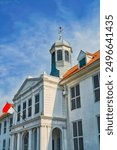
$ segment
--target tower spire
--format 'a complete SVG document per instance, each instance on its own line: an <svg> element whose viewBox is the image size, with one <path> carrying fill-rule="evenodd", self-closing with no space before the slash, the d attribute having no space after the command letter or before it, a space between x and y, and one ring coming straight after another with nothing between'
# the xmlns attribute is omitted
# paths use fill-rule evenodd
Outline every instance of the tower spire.
<svg viewBox="0 0 117 150"><path fill-rule="evenodd" d="M63 28L60 26L58 31L59 39L60 40L64 39L63 38Z"/></svg>

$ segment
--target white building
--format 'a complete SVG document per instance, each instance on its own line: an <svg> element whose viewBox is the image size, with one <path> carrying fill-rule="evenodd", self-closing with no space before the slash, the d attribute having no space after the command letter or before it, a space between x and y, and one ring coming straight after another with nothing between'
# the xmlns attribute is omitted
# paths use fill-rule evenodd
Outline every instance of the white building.
<svg viewBox="0 0 117 150"><path fill-rule="evenodd" d="M99 137L100 133L99 128L99 110L100 106L99 102L100 100L99 93L100 89L99 82L99 67L100 69L99 51L93 54L85 52L81 50L78 57L78 64L71 69L71 57L72 49L69 43L61 38L52 45L50 50L51 56L51 71L50 75L43 73L40 77L34 78L30 77L26 79L14 97L13 101L14 103L14 108L16 111L13 115L13 125L12 129L10 133L11 137L11 150L99 150Z"/></svg>
<svg viewBox="0 0 117 150"><path fill-rule="evenodd" d="M7 114L4 114L0 115L0 150L10 150L10 142L11 144L10 139L10 133L13 120L12 119L12 115Z"/></svg>

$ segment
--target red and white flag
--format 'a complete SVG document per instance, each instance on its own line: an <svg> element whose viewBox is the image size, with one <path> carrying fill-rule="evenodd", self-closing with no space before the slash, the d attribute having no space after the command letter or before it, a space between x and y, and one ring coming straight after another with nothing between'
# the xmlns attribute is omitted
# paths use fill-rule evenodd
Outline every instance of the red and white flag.
<svg viewBox="0 0 117 150"><path fill-rule="evenodd" d="M11 104L7 102L6 103L3 108L2 111L4 113L6 113L13 114L14 110L13 108L13 104Z"/></svg>

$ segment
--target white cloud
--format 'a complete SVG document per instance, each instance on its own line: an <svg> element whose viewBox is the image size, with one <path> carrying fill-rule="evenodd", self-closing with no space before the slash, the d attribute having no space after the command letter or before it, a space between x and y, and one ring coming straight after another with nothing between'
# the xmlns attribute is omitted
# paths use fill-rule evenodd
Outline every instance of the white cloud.
<svg viewBox="0 0 117 150"><path fill-rule="evenodd" d="M0 72L2 72L2 78L0 81L0 87L1 85L0 94L0 111L5 101L8 101L12 99L15 93L26 77L30 75L33 76L39 76L40 73L44 71L50 72L50 57L49 50L53 42L57 40L57 32L59 25L63 26L64 30L64 39L70 42L73 49L73 59L76 60L77 58L78 52L82 49L86 51L93 52L99 49L99 27L99 23L97 18L93 17L90 21L90 23L86 24L83 26L80 22L76 20L72 21L72 19L69 23L67 27L64 21L59 22L59 23L55 20L48 20L45 18L38 18L38 15L37 18L31 17L30 19L30 23L24 23L18 22L15 24L16 28L20 31L17 37L17 34L15 38L15 39L16 40L11 43L5 43L0 45L0 51L2 55L0 56L1 60L5 60L4 61L0 61ZM64 14L68 16L71 15L63 8L62 4L59 4L59 9L62 13L64 10ZM7 86L7 91L5 90L5 86ZM74 63L77 63L77 61L74 61Z"/></svg>

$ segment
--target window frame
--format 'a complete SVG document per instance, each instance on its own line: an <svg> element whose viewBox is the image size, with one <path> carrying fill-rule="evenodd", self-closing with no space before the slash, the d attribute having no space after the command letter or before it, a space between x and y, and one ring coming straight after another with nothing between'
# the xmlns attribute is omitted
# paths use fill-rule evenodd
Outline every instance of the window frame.
<svg viewBox="0 0 117 150"><path fill-rule="evenodd" d="M86 56L84 57L83 58L79 60L79 68L81 68L86 65Z"/></svg>
<svg viewBox="0 0 117 150"><path fill-rule="evenodd" d="M3 139L3 149L1 150L5 150L6 148L6 141L7 140Z"/></svg>
<svg viewBox="0 0 117 150"><path fill-rule="evenodd" d="M100 100L100 73L99 72L97 73L92 76L93 84L93 88L94 98L95 102L99 102ZM98 76L98 80L99 84L98 82L99 86L97 87L95 87L94 77L97 76ZM99 89L99 99L96 98L96 93L94 92L98 91Z"/></svg>
<svg viewBox="0 0 117 150"><path fill-rule="evenodd" d="M81 102L80 89L80 83L75 84L74 86L70 87L70 97L71 107L71 111L77 109L81 108ZM77 85L79 88L79 95L76 95L76 89ZM72 97L72 90L74 87L74 97ZM78 102L79 102L79 103L78 104ZM73 107L73 105L74 105L74 106Z"/></svg>
<svg viewBox="0 0 117 150"><path fill-rule="evenodd" d="M70 62L69 53L69 51L65 50L65 60L66 62Z"/></svg>
<svg viewBox="0 0 117 150"><path fill-rule="evenodd" d="M17 122L20 122L21 112L21 107L20 103L17 107Z"/></svg>
<svg viewBox="0 0 117 150"><path fill-rule="evenodd" d="M3 132L5 135L7 127L7 122L8 121L4 120L4 128Z"/></svg>
<svg viewBox="0 0 117 150"><path fill-rule="evenodd" d="M38 92L35 96L35 114L38 114L40 112L40 94ZM39 98L38 102L37 100L36 102L36 96L38 96ZM37 109L38 107L39 109ZM38 111L37 112L37 110L38 110Z"/></svg>
<svg viewBox="0 0 117 150"><path fill-rule="evenodd" d="M97 115L96 118L97 125L98 137L98 138L100 144L100 115Z"/></svg>
<svg viewBox="0 0 117 150"><path fill-rule="evenodd" d="M73 145L73 149L76 150L84 150L84 146L83 133L83 127L82 120L80 119L76 121L73 121L72 124L72 133ZM76 131L75 131L73 126L75 125L73 125L75 122L76 126ZM81 143L80 142L82 138L82 146L80 145ZM81 123L81 127L80 129L79 123ZM76 146L75 148L75 144L78 144ZM82 129L81 131L79 130ZM75 134L75 135L74 136L74 134ZM77 143L75 143L75 142L76 142Z"/></svg>
<svg viewBox="0 0 117 150"><path fill-rule="evenodd" d="M32 115L32 98L29 98L28 101L28 117L31 117ZM31 101L31 104L29 104L29 101Z"/></svg>
<svg viewBox="0 0 117 150"><path fill-rule="evenodd" d="M25 119L26 119L27 115L26 114L26 108L27 110L26 105L27 104L25 100L23 103L23 106L22 115L23 113L22 118ZM25 108L24 106L25 103Z"/></svg>
<svg viewBox="0 0 117 150"><path fill-rule="evenodd" d="M62 61L63 59L63 53L61 49L60 49L58 50L57 51L57 61Z"/></svg>

